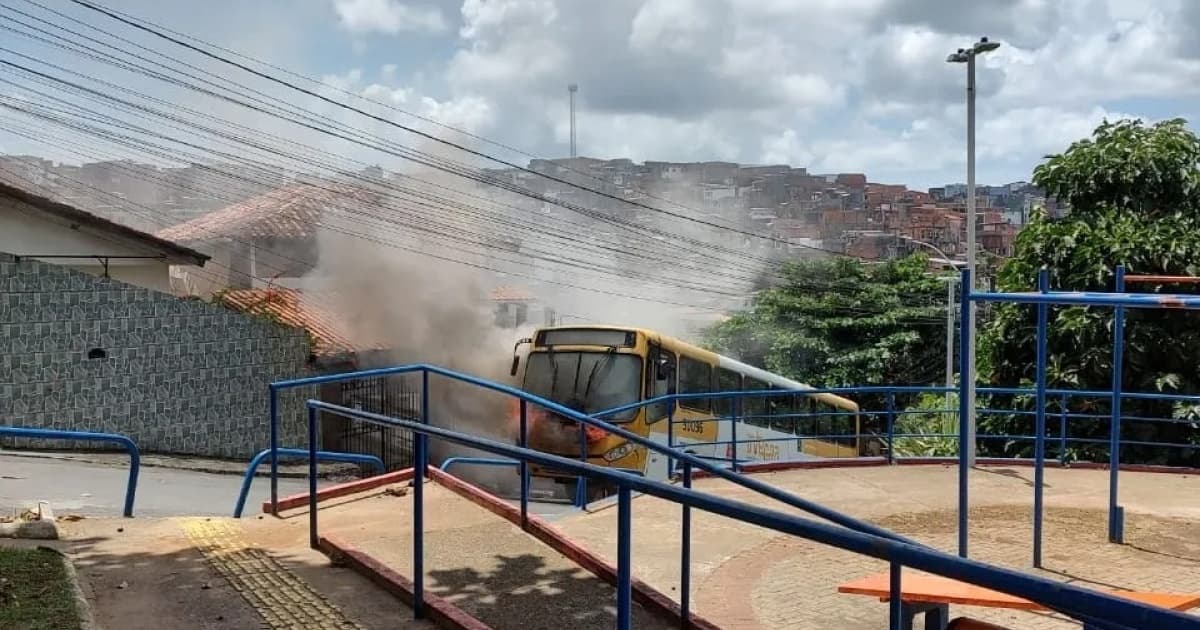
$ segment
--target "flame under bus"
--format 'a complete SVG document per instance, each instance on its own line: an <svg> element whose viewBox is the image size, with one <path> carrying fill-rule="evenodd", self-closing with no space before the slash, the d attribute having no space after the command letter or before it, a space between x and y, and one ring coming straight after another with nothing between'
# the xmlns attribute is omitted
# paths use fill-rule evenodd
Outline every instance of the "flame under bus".
<svg viewBox="0 0 1200 630"><path fill-rule="evenodd" d="M859 408L855 402L827 393L803 394L810 387L650 330L607 326L546 327L535 331L524 367L522 389L589 415L631 403L676 393L687 394L772 389L781 391L778 395L735 399L703 398L675 401L672 444L701 456L729 460L733 457L733 425L727 418L737 415L738 461L778 461L857 456L861 453ZM585 447L589 463L633 470L655 480L667 477L667 458L592 427L585 427L581 440L580 425L530 405L527 411L529 447L542 451L578 459ZM611 416L606 420L663 445L668 444L668 404L658 403ZM532 476L572 479L555 471L531 466Z"/></svg>

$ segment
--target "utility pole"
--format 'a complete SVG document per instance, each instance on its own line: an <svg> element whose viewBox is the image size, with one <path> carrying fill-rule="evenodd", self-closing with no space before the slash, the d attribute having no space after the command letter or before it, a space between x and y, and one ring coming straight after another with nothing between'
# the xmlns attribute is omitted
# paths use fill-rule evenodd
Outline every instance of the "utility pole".
<svg viewBox="0 0 1200 630"><path fill-rule="evenodd" d="M573 83L568 85L570 108L570 157L573 158L577 157L576 130L575 95L578 90L578 85Z"/></svg>

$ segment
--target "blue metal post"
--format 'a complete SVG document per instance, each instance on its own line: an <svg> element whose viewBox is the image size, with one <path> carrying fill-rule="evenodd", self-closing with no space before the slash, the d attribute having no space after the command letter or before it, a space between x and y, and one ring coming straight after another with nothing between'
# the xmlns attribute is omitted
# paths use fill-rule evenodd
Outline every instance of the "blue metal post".
<svg viewBox="0 0 1200 630"><path fill-rule="evenodd" d="M903 602L901 592L902 565L894 561L890 563L889 586L889 630L903 630Z"/></svg>
<svg viewBox="0 0 1200 630"><path fill-rule="evenodd" d="M1049 305L1042 303L1037 305L1036 356L1036 407L1034 467L1033 548L1033 566L1040 569L1042 565L1044 468L1046 421L1045 412L1046 400L1048 313ZM1038 280L1038 290L1044 293L1049 290L1049 271L1044 268L1039 271Z"/></svg>
<svg viewBox="0 0 1200 630"><path fill-rule="evenodd" d="M126 494L123 509L123 516L129 518L133 516L134 503L140 468L140 454L138 448L130 441L127 447L130 457L130 464L131 468L128 476L127 483Z"/></svg>
<svg viewBox="0 0 1200 630"><path fill-rule="evenodd" d="M667 424L668 449L674 449L674 423L673 412L675 407L674 400L667 402L667 414L666 418ZM667 459L667 478L671 479L674 473L675 459L668 454ZM649 452L647 452L647 457L649 456Z"/></svg>
<svg viewBox="0 0 1200 630"><path fill-rule="evenodd" d="M1060 400L1060 449L1059 460L1060 464L1065 466L1067 457L1068 414L1069 416L1068 398L1067 393L1062 393Z"/></svg>
<svg viewBox="0 0 1200 630"><path fill-rule="evenodd" d="M895 461L894 448L895 422L895 396L894 392L888 391L886 398L886 408L887 412L886 417L887 427L886 425L888 449L887 462L892 465Z"/></svg>
<svg viewBox="0 0 1200 630"><path fill-rule="evenodd" d="M528 495L529 483L528 464L525 460L521 460L519 466L520 485L521 517L521 525L524 530L528 525ZM519 427L519 446L522 448L527 448L527 400L521 399L519 404L520 408Z"/></svg>
<svg viewBox="0 0 1200 630"><path fill-rule="evenodd" d="M238 518L242 517L249 491L257 469L263 460L271 454L270 448L261 451L252 458L244 475L235 506L233 517ZM387 471L384 463L378 456L326 451L317 451L317 460L325 460L366 464L374 467L378 474L382 474ZM276 450L279 456L305 457L309 456L309 449L281 448Z"/></svg>
<svg viewBox="0 0 1200 630"><path fill-rule="evenodd" d="M631 614L632 600L631 583L632 579L631 570L631 489L622 482L618 491L618 536L617 567L618 571L617 588L617 630L631 630Z"/></svg>
<svg viewBox="0 0 1200 630"><path fill-rule="evenodd" d="M1113 341L1111 421L1110 430L1110 456L1108 537L1110 542L1123 543L1123 514L1118 504L1118 499L1120 456L1123 360L1124 342L1124 307L1118 305L1114 310ZM1115 290L1123 293L1125 289L1125 265L1117 265L1115 272Z"/></svg>
<svg viewBox="0 0 1200 630"><path fill-rule="evenodd" d="M317 462L317 428L318 412L315 407L308 406L308 424L307 428L308 444L309 510L309 523L310 547L314 549L319 548L318 526ZM278 450L274 448L274 453L277 459Z"/></svg>
<svg viewBox="0 0 1200 630"><path fill-rule="evenodd" d="M682 628L685 630L690 627L690 562L691 507L685 504L682 508L681 555L681 576L680 580L681 612ZM683 466L683 486L686 490L692 487L692 476L691 463L684 461Z"/></svg>
<svg viewBox="0 0 1200 630"><path fill-rule="evenodd" d="M742 407L741 409L742 397L735 398L736 403L734 416L731 420L731 431L732 455L731 468L734 473L738 472L738 467L737 463L739 458L737 438L737 427L739 420L742 415Z"/></svg>
<svg viewBox="0 0 1200 630"><path fill-rule="evenodd" d="M958 517L958 555L964 558L968 557L968 547L969 471L967 450L974 447L965 443L969 432L969 390L975 378L969 358L971 336L968 329L971 318L965 316L960 318L959 356L960 364L959 405ZM962 313L968 313L971 306L970 297L972 293L971 277L968 268L962 271L960 307Z"/></svg>
<svg viewBox="0 0 1200 630"><path fill-rule="evenodd" d="M271 461L270 486L271 508L271 514L278 514L278 460L279 432L278 425L279 421L278 404L278 391L273 384L269 386L270 420L270 439Z"/></svg>
<svg viewBox="0 0 1200 630"><path fill-rule="evenodd" d="M415 618L420 619L425 617L423 591L424 577L423 538L423 489L425 480L427 437L426 433L417 433L414 437L414 475L413 479L414 497L413 524L413 609ZM422 425L430 426L430 402L429 374L428 370L422 370Z"/></svg>

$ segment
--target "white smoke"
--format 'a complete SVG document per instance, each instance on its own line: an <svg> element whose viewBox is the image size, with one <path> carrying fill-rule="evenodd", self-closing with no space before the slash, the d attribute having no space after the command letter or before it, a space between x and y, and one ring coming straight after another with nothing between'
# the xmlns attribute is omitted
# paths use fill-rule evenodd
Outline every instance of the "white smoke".
<svg viewBox="0 0 1200 630"><path fill-rule="evenodd" d="M499 382L515 384L509 372L513 343L531 331L497 327L488 293L500 285L523 287L557 315L559 323L594 323L639 326L678 336L689 336L698 320L734 305L730 295L753 290L750 280L741 282L703 271L754 266L754 261L686 244L684 238L736 248L743 239L720 230L643 212L639 218L643 225L678 238L639 236L609 222L581 216L569 210L483 185L469 189L469 195L487 195L494 205L473 198L465 202L498 214L478 216L466 211L422 209L424 220L405 213L413 209L406 196L396 197L395 185L441 195L453 194L438 186L467 191L463 179L428 170L407 172L378 189L380 203L358 208L339 206L325 216L318 238L318 264L305 283L306 291L323 296L322 308L334 310L358 348L383 348L382 361L389 364L428 363ZM433 423L511 443L515 438L508 398L435 376L431 381ZM531 231L521 232L517 252L469 245L474 238L512 233L512 227L499 227L505 221L529 222L540 217L548 227L575 226L575 238L584 243L617 244L616 251L602 251L583 245L559 242ZM499 489L513 489L517 477L508 469L462 468L473 481ZM433 451L434 461L463 451L439 444ZM555 251L563 258L586 259L584 268L567 266L554 259ZM436 219L442 235L396 225L428 226ZM674 265L674 260L697 269L689 272ZM714 287L711 291L681 286Z"/></svg>

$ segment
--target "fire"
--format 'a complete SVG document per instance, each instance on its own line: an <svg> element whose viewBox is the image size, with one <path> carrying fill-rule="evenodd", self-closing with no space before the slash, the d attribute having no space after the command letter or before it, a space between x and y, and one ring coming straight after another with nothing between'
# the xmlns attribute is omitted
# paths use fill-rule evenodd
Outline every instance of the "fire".
<svg viewBox="0 0 1200 630"><path fill-rule="evenodd" d="M526 419L527 429L530 434L535 434L539 423L551 420L549 412L535 405L526 405ZM520 399L514 398L510 401L508 422L513 435L519 435L520 426ZM583 425L584 434L587 442L591 443L600 441L609 435L608 431L589 425Z"/></svg>

